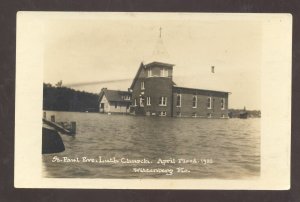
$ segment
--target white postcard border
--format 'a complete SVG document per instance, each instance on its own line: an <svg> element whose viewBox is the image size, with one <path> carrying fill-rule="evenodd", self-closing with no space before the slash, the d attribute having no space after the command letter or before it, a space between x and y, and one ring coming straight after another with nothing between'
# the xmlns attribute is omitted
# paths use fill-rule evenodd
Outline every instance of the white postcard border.
<svg viewBox="0 0 300 202"><path fill-rule="evenodd" d="M59 188L114 189L228 189L239 190L243 189L256 190L262 189L267 190L284 190L290 188L290 163L291 131L291 86L292 16L288 14L233 14L211 13L196 14L182 13L97 13L71 12L67 13L61 12L18 12L17 19L16 83L15 142L15 188ZM42 169L41 139L43 78L43 34L45 23L49 18L81 18L92 19L145 18L158 19L163 17L174 19L184 19L196 18L207 20L260 20L263 28L263 39L261 81L262 114L261 123L261 177L256 179L244 180L195 179L191 180L179 179L174 180L156 179L90 179L42 178Z"/></svg>

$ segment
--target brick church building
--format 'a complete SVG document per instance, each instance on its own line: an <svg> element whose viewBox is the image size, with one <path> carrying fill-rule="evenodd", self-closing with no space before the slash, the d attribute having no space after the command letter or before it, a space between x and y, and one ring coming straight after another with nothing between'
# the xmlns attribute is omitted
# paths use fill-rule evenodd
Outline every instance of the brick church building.
<svg viewBox="0 0 300 202"><path fill-rule="evenodd" d="M131 85L130 90L132 93L132 102L130 112L131 114L155 116L190 117L224 118L228 118L228 96L229 92L216 91L192 88L180 87L173 82L172 74L174 65L166 63L158 62L155 61L147 64L141 64Z"/></svg>
<svg viewBox="0 0 300 202"><path fill-rule="evenodd" d="M160 36L156 48L153 54L154 58L151 62L145 64L141 63L129 89L127 93L131 93L130 98L131 104L127 112L134 115L160 116L183 117L223 118L228 118L228 98L229 92L190 88L178 86L176 84L173 80L173 72L174 64L170 64L162 61L161 56L166 54L161 37ZM119 105L124 107L128 100L124 100L123 104L121 97L125 92L120 92L120 100L118 105L115 103L116 108ZM100 110L104 105L100 100ZM104 94L102 91L102 98Z"/></svg>

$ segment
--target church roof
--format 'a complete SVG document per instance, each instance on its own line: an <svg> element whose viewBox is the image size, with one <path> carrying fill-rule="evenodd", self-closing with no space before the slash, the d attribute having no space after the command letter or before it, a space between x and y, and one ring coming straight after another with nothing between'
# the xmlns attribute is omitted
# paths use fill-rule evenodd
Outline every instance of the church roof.
<svg viewBox="0 0 300 202"><path fill-rule="evenodd" d="M157 66L155 65L159 66L172 67L176 65L174 64L166 63L162 62L154 61L152 62L151 62L147 64L143 65L146 67Z"/></svg>
<svg viewBox="0 0 300 202"><path fill-rule="evenodd" d="M142 70L142 68L146 68L145 67L143 63L141 63L135 76L130 87L130 89L133 89L134 86L136 81L137 81L139 75Z"/></svg>
<svg viewBox="0 0 300 202"><path fill-rule="evenodd" d="M198 88L186 87L178 86L174 85L174 88L177 89L184 89L193 90L202 91L213 92L226 93L230 93L232 92L224 91L215 90L207 89L202 89Z"/></svg>
<svg viewBox="0 0 300 202"><path fill-rule="evenodd" d="M158 61L165 62L169 60L170 60L169 52L168 54L166 47L165 49L164 43L161 37L159 38L158 39L156 45L153 51L152 56L153 61Z"/></svg>
<svg viewBox="0 0 300 202"><path fill-rule="evenodd" d="M148 64L153 62L155 61L167 64L170 64L171 59L170 58L169 54L166 48L165 47L162 36L162 32L161 34L162 29L160 27L160 33L153 50L152 55L144 60L144 64Z"/></svg>
<svg viewBox="0 0 300 202"><path fill-rule="evenodd" d="M132 89L135 84L135 83L137 80L139 75L143 68L150 67L155 65L167 67L171 68L175 65L169 62L170 58L168 53L165 47L162 39L161 34L162 29L160 27L160 32L159 37L156 44L152 54L150 57L145 59L144 62L141 63L137 72L134 78L130 87ZM175 84L174 81L173 84Z"/></svg>

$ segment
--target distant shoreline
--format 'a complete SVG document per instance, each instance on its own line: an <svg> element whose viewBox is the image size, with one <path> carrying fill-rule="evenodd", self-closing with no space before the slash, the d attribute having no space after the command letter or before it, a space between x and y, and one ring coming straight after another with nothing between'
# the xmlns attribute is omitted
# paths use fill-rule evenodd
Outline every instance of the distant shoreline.
<svg viewBox="0 0 300 202"><path fill-rule="evenodd" d="M60 87L52 86L54 85L44 83L43 90L43 110L49 111L72 112L92 112L96 113L99 112L99 95L97 94L83 91L79 91L71 88L62 86ZM231 116L231 118L238 118L241 113L247 112L250 118L261 118L261 110L255 110L233 109L228 109L228 112Z"/></svg>

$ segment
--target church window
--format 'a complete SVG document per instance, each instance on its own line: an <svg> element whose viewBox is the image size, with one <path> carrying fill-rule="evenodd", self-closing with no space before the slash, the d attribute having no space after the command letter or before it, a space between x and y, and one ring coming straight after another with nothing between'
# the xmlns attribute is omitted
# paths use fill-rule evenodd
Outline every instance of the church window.
<svg viewBox="0 0 300 202"><path fill-rule="evenodd" d="M197 97L198 96L194 95L192 101L192 106L193 108L197 108Z"/></svg>
<svg viewBox="0 0 300 202"><path fill-rule="evenodd" d="M212 98L210 97L208 97L207 102L207 108L210 109L212 108Z"/></svg>
<svg viewBox="0 0 300 202"><path fill-rule="evenodd" d="M163 77L168 77L168 70L165 68L161 68L160 72L160 76Z"/></svg>
<svg viewBox="0 0 300 202"><path fill-rule="evenodd" d="M137 106L137 99L134 99L134 106Z"/></svg>
<svg viewBox="0 0 300 202"><path fill-rule="evenodd" d="M167 97L160 97L159 101L159 105L162 106L167 106Z"/></svg>
<svg viewBox="0 0 300 202"><path fill-rule="evenodd" d="M144 81L142 81L141 84L141 90L144 90L145 88Z"/></svg>
<svg viewBox="0 0 300 202"><path fill-rule="evenodd" d="M151 105L151 101L150 97L145 98L147 99L147 106L150 106Z"/></svg>
<svg viewBox="0 0 300 202"><path fill-rule="evenodd" d="M176 105L177 107L181 107L181 94L177 94L176 101Z"/></svg>
<svg viewBox="0 0 300 202"><path fill-rule="evenodd" d="M152 77L152 70L150 69L148 69L148 77Z"/></svg>

